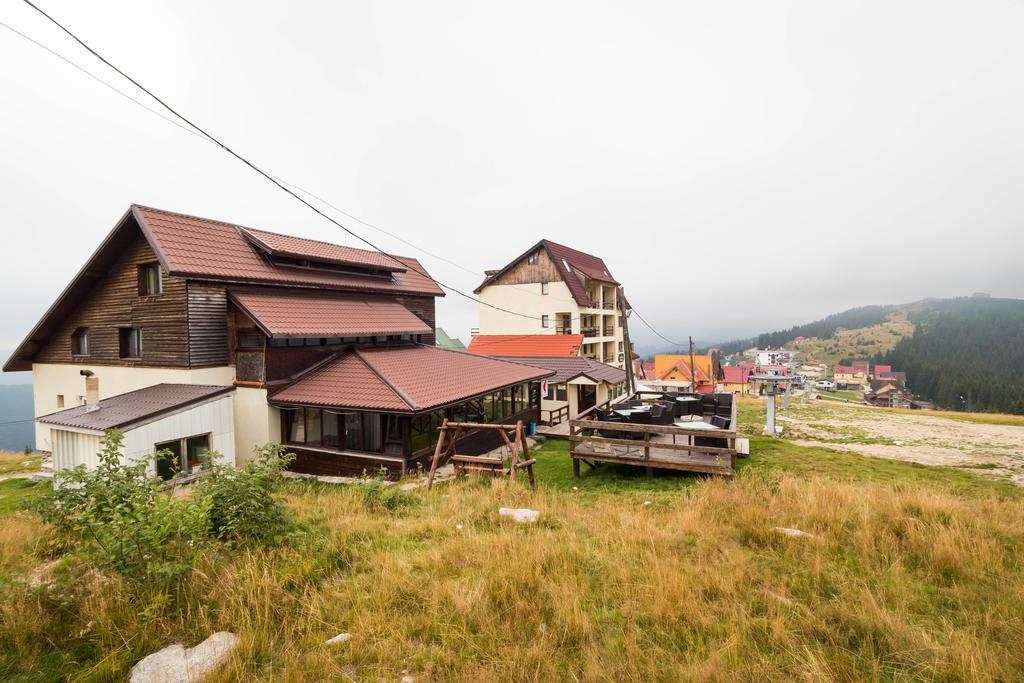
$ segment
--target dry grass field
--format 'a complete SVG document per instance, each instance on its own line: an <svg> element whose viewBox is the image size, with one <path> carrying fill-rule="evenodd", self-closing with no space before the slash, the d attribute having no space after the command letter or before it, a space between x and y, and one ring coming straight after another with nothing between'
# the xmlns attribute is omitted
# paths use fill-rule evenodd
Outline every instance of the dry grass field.
<svg viewBox="0 0 1024 683"><path fill-rule="evenodd" d="M423 491L370 495L368 487L341 487L290 481L281 492L300 524L288 542L276 548L242 549L208 555L172 596L134 591L116 576L103 577L71 565L59 571L49 587L31 587L29 577L51 557L46 532L34 514L0 512L0 680L119 680L140 657L179 639L189 646L222 628L240 634L241 646L215 681L396 680L407 674L417 681L824 680L1019 680L1024 678L1024 499L1019 488L961 468L933 467L789 441L752 438L753 453L733 481L666 475L647 481L639 469L603 467L572 481L564 443L548 442L538 453L539 488L465 481ZM518 525L497 515L501 507L533 507L543 514L536 525ZM0 503L38 494L38 483L0 481ZM750 401L742 409L751 426L761 406ZM323 642L342 631L353 639L335 647ZM814 537L789 538L779 527L801 529Z"/></svg>

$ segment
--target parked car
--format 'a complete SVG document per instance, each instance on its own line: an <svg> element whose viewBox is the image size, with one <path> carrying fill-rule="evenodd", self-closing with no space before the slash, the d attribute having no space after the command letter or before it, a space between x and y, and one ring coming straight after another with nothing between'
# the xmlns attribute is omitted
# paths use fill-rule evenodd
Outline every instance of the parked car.
<svg viewBox="0 0 1024 683"><path fill-rule="evenodd" d="M815 388L821 390L833 392L837 389L834 381L826 379L822 379L815 382Z"/></svg>

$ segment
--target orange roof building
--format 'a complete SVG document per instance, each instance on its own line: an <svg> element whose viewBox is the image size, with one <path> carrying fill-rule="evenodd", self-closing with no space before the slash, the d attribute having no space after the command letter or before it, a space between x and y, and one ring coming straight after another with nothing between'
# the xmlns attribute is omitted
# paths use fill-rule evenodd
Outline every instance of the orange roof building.
<svg viewBox="0 0 1024 683"><path fill-rule="evenodd" d="M468 351L475 354L502 357L567 356L578 356L584 338L582 334L573 335L478 335L473 337L468 347Z"/></svg>

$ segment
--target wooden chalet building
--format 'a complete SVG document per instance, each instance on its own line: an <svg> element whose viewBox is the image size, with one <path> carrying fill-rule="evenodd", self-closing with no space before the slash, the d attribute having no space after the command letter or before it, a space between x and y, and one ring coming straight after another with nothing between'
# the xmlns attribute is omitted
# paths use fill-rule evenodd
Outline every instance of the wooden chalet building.
<svg viewBox="0 0 1024 683"><path fill-rule="evenodd" d="M293 470L333 475L385 469L398 476L430 454L443 417L481 422L538 422L540 405L539 384L552 370L435 347L435 298L444 294L418 261L133 205L8 360L3 370L33 372L37 448L48 452L68 439L54 430L96 429L119 421L103 411L123 410L131 403L131 425L196 410L194 394L174 386L231 387L232 434L163 434L190 452L232 443L234 461L241 464L258 444L281 442L298 455ZM220 429L213 414L202 425L191 419L165 420L178 431ZM469 433L459 452L482 452L492 446L482 433ZM129 392L139 392L130 400L111 400ZM182 463L202 461L189 455Z"/></svg>

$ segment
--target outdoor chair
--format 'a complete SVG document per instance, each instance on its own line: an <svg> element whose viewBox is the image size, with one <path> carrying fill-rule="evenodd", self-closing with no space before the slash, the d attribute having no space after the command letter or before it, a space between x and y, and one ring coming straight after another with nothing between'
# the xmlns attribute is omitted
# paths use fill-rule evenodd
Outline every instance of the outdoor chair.
<svg viewBox="0 0 1024 683"><path fill-rule="evenodd" d="M623 431L601 428L596 431L598 431L599 436L606 438L625 438ZM622 423L626 421L620 417L612 416L601 421L611 423Z"/></svg>
<svg viewBox="0 0 1024 683"><path fill-rule="evenodd" d="M730 424L730 419L719 415L714 415L711 420L711 425L717 427L721 429L728 429Z"/></svg>
<svg viewBox="0 0 1024 683"><path fill-rule="evenodd" d="M717 402L714 394L706 394L701 397L702 414L707 416L716 414L715 413Z"/></svg>
<svg viewBox="0 0 1024 683"><path fill-rule="evenodd" d="M723 416L728 418L731 417L732 412L733 396L732 394L720 394L717 401L715 413L716 415Z"/></svg>
<svg viewBox="0 0 1024 683"><path fill-rule="evenodd" d="M636 412L631 414L629 421L630 424L652 424L652 417L651 412ZM643 440L643 432L629 432L629 438Z"/></svg>
<svg viewBox="0 0 1024 683"><path fill-rule="evenodd" d="M674 411L671 407L666 407L661 405L657 405L652 409L651 416L651 423L657 425L673 425L675 416Z"/></svg>

